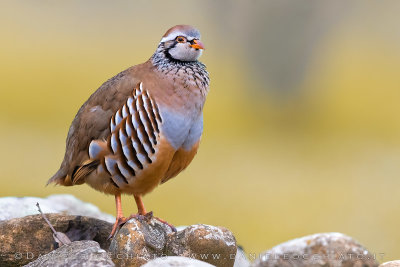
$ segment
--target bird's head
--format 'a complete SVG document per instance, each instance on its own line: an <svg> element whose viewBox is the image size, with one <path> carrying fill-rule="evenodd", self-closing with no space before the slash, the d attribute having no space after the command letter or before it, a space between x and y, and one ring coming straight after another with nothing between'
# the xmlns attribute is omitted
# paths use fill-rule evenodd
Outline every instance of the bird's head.
<svg viewBox="0 0 400 267"><path fill-rule="evenodd" d="M201 56L204 46L200 40L200 32L192 26L186 25L177 25L168 30L164 35L161 40L159 46L168 58L179 61L188 62L192 61L196 61Z"/></svg>

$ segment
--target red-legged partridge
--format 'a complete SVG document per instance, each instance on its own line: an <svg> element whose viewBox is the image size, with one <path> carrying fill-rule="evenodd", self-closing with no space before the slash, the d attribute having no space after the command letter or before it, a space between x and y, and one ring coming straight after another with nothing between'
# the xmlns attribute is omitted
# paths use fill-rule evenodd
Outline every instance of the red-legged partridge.
<svg viewBox="0 0 400 267"><path fill-rule="evenodd" d="M138 209L138 215L145 215L146 213L141 197L152 190L158 185L174 177L188 166L197 152L203 127L202 111L209 88L209 76L205 66L198 61L204 47L200 40L199 30L187 25L179 25L170 29L165 33L152 57L145 63L128 68L107 81L97 90L90 97L81 107L71 125L67 136L65 157L59 170L48 182L66 186L79 185L84 183L101 192L115 195L117 217L111 235L128 219L122 215L121 194L129 194L134 196Z"/></svg>

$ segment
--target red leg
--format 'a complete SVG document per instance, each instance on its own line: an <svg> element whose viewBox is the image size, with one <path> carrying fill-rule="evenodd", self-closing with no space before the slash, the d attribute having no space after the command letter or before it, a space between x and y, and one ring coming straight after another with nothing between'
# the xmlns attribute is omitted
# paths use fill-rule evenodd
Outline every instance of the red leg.
<svg viewBox="0 0 400 267"><path fill-rule="evenodd" d="M117 194L116 196L115 194L116 210L117 210L116 221L113 226L112 230L109 237L108 237L109 239L113 237L117 231L127 220L128 219L123 216L121 201L121 194Z"/></svg>
<svg viewBox="0 0 400 267"><path fill-rule="evenodd" d="M116 208L117 212L117 218L119 218L123 217L122 207L121 200L121 194L117 194L119 195L115 195Z"/></svg>
<svg viewBox="0 0 400 267"><path fill-rule="evenodd" d="M143 216L147 214L146 210L143 203L142 199L140 195L134 195L135 201L138 209L138 213L139 215L143 215Z"/></svg>
<svg viewBox="0 0 400 267"><path fill-rule="evenodd" d="M151 212L147 213L140 195L136 195L134 196L136 204L138 209L138 213L130 216L126 219L123 215L121 203L121 196L122 195L119 194L115 195L116 207L117 212L116 221L112 229L112 231L109 237L110 238L112 238L120 227L128 221L129 219L134 218L141 220L143 219L148 220L152 218L153 217L153 213ZM157 217L154 217L154 218L167 225L175 232L177 231L175 227L167 222Z"/></svg>

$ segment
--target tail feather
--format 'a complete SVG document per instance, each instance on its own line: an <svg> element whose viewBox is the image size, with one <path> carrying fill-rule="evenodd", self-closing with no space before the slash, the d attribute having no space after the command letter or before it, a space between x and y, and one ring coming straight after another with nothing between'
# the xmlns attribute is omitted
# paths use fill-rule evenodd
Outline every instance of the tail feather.
<svg viewBox="0 0 400 267"><path fill-rule="evenodd" d="M69 186L83 184L84 182L84 177L88 176L92 172L97 169L100 163L99 159L109 152L106 141L102 140L93 140L89 146L89 159L84 160L84 159L79 160L77 164L75 161L75 164L65 159L60 168L48 181L46 185L53 183L57 185Z"/></svg>
<svg viewBox="0 0 400 267"><path fill-rule="evenodd" d="M101 161L97 160L90 159L85 162L74 171L72 175L72 179L71 180L73 185L77 184L81 184L84 182L82 178L86 177L88 175L93 171L96 170Z"/></svg>
<svg viewBox="0 0 400 267"><path fill-rule="evenodd" d="M66 171L61 168L47 181L46 186L47 186L52 183L57 184L55 185L71 186L73 185L69 175L67 175Z"/></svg>

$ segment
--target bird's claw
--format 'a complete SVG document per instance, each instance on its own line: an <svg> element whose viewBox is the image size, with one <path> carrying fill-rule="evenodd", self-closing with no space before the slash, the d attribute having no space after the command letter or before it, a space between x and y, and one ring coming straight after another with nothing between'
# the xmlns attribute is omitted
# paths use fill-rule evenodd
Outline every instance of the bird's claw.
<svg viewBox="0 0 400 267"><path fill-rule="evenodd" d="M152 211L150 211L143 215L139 214L132 215L132 217L133 217L139 220L143 220L147 222L151 222L149 221L153 218L157 220L163 224L168 226L172 231L176 233L177 231L177 229L171 224L164 220L154 216Z"/></svg>
<svg viewBox="0 0 400 267"><path fill-rule="evenodd" d="M131 218L120 217L118 218L116 218L116 222L114 224L111 232L108 238L106 239L108 240L114 237L114 236L118 230Z"/></svg>
<svg viewBox="0 0 400 267"><path fill-rule="evenodd" d="M157 217L153 217L156 219L165 225L166 225L175 233L177 233L177 229L171 224L164 220Z"/></svg>
<svg viewBox="0 0 400 267"><path fill-rule="evenodd" d="M133 214L126 218L125 217L121 217L117 218L115 223L114 224L111 232L108 238L108 240L114 237L114 236L124 224L128 221L133 218L139 221L145 221L148 223L153 218L157 220L163 224L168 226L172 231L176 233L177 229L171 224L166 221L154 216L152 211L149 212L143 215L138 213L137 214Z"/></svg>

